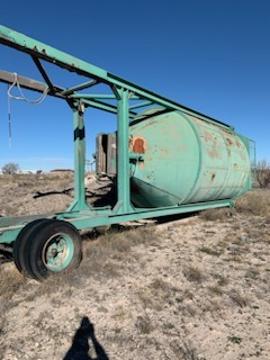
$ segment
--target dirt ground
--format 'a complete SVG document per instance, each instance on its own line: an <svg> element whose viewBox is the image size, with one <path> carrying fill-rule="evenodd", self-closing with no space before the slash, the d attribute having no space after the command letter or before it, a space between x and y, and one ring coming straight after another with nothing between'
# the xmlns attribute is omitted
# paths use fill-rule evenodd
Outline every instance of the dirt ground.
<svg viewBox="0 0 270 360"><path fill-rule="evenodd" d="M236 210L225 209L208 211L181 219L174 218L138 227L115 227L102 236L95 233L84 235L83 248L84 258L77 272L40 283L22 277L7 257L2 257L0 268L0 359L6 360L43 359L85 360L94 359L103 360L112 359L134 360L156 359L211 360L270 359L270 190L257 190L248 194L238 202ZM61 191L71 186L71 178L22 178L0 180L1 215L40 212L60 211L71 201L68 194L57 194L33 198L36 192Z"/></svg>

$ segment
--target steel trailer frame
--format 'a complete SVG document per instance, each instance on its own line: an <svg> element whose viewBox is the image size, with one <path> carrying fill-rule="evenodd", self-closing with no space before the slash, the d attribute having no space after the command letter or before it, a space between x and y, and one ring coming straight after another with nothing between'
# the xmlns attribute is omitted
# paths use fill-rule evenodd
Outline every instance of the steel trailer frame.
<svg viewBox="0 0 270 360"><path fill-rule="evenodd" d="M4 26L0 26L0 43L29 55L45 81L44 83L24 77L18 75L18 80L22 88L29 89L41 93L48 87L48 95L61 99L67 102L73 113L74 145L74 200L66 211L47 216L52 218L64 220L73 224L78 230L89 229L99 226L137 220L144 218L150 218L197 211L212 208L233 206L235 200L231 199L203 202L176 206L156 208L135 208L130 201L130 161L138 160L137 155L129 151L129 121L139 116L145 120L148 116L138 112L138 109L146 109L158 104L159 108L155 114L165 113L176 110L184 114L188 114L225 128L230 132L235 131L231 126L180 104L130 82L91 64L40 42ZM86 203L84 180L85 172L85 135L84 112L89 107L109 112L117 115L117 204L113 207L93 207ZM44 217L39 215L20 217L0 217L0 243L12 244L23 227L34 219ZM85 82L69 88L60 87L53 84L44 67L43 62L48 62L87 78ZM95 94L79 92L83 90L93 88L100 84L106 85L110 93ZM14 82L14 75L4 71L0 71L0 81L10 84ZM113 99L117 104L112 104Z"/></svg>

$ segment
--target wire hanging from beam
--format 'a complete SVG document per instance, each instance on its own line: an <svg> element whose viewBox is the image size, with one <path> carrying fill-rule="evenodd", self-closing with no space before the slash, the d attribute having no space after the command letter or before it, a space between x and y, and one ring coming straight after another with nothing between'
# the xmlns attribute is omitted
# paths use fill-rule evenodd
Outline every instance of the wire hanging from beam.
<svg viewBox="0 0 270 360"><path fill-rule="evenodd" d="M36 99L30 99L25 96L20 86L18 79L18 75L17 73L13 73L14 75L14 80L13 82L8 89L8 96L10 99L21 100L26 102L30 104L40 104L45 100L47 95L49 91L49 87L45 87L45 88L41 96ZM21 96L16 96L11 93L12 90L16 85L20 95Z"/></svg>
<svg viewBox="0 0 270 360"><path fill-rule="evenodd" d="M43 92L39 98L35 99L30 99L25 96L20 86L18 79L18 74L14 72L13 75L14 75L14 79L13 83L9 86L8 87L7 93L8 97L8 125L9 143L9 147L11 147L12 143L12 120L11 101L12 99L17 100L25 101L29 104L36 105L41 104L46 98L49 91L49 87L45 87ZM19 92L19 96L14 96L11 92L15 86L16 86Z"/></svg>

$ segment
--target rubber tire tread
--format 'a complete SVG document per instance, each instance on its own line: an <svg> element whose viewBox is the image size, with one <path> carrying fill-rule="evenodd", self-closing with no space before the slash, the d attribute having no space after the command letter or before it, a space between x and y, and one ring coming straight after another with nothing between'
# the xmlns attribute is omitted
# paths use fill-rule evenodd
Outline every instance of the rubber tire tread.
<svg viewBox="0 0 270 360"><path fill-rule="evenodd" d="M81 237L77 229L71 224L65 221L59 220L53 220L49 223L41 224L36 227L29 237L29 241L27 245L29 255L27 259L26 264L27 271L31 273L33 278L37 280L42 280L46 278L51 275L59 274L48 269L43 262L42 257L42 251L45 244L48 239L52 236L57 233L65 233L71 237L73 241L74 247L74 253L73 258L71 262L67 268L60 273L70 272L71 271L79 266L82 259L81 241Z"/></svg>
<svg viewBox="0 0 270 360"><path fill-rule="evenodd" d="M42 223L46 223L52 220L51 219L43 218L41 218L33 221L29 223L24 227L23 228L18 235L13 245L13 256L14 262L18 270L23 273L28 277L32 277L32 275L27 272L25 266L25 261L27 256L26 251L26 250L28 239L30 235L35 229L38 226Z"/></svg>

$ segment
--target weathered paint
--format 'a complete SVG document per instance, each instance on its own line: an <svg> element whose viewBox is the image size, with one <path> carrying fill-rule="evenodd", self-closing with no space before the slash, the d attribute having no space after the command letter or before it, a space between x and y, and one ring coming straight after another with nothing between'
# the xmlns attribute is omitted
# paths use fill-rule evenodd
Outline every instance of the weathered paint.
<svg viewBox="0 0 270 360"><path fill-rule="evenodd" d="M131 126L130 133L132 137L133 152L144 152L143 166L137 163L131 177L132 191L131 199L138 206L154 206L152 207L175 205L222 199L234 199L247 191L250 187L251 170L248 150L241 137L231 130L205 122L193 116L185 115L178 112L156 116Z"/></svg>
<svg viewBox="0 0 270 360"><path fill-rule="evenodd" d="M233 200L219 200L179 206L174 206L163 208L148 209L138 208L123 215L116 215L115 212L107 209L97 209L95 213L87 212L81 212L73 213L67 212L56 214L55 218L72 223L76 228L81 230L94 228L100 226L111 224L115 224L127 221L133 221L146 218L150 218L164 216L194 212L207 209L226 207L232 207L234 204ZM0 243L5 243L10 244L15 240L21 230L29 221L22 221L21 218L13 218L13 223L18 223L17 225L5 227L2 226L2 219L0 219ZM42 218L41 214L38 218Z"/></svg>
<svg viewBox="0 0 270 360"><path fill-rule="evenodd" d="M196 211L214 207L232 206L233 199L249 187L245 185L248 171L248 140L233 133L233 128L229 125L207 116L121 78L91 64L3 26L0 26L0 43L14 48L31 56L36 64L43 60L88 78L86 82L67 89L51 84L52 88L48 95L57 97L68 102L73 111L74 135L75 198L73 204L64 212L49 216L70 222L80 230L98 226L146 218ZM86 202L84 185L85 157L84 110L89 106L117 114L117 158L114 162L117 168L117 203L115 207L98 208L89 206ZM19 232L32 219L0 218L0 243L13 243ZM110 89L113 94L97 94L73 93L101 83ZM133 110L152 105L159 106L159 113L168 113L158 116L141 116ZM145 121L130 125L130 118L137 122L144 118ZM115 98L117 105L105 102ZM35 90L40 91L39 86L35 85ZM132 105L130 101L141 101ZM145 208L134 207L134 203ZM130 192L130 178L133 186ZM29 87L29 80L24 85ZM46 82L50 79L43 76ZM243 143L247 147L244 152ZM133 134L133 141L129 136Z"/></svg>
<svg viewBox="0 0 270 360"><path fill-rule="evenodd" d="M109 84L122 89L129 91L140 98L150 100L151 103L155 103L167 108L178 110L191 115L195 113L198 116L206 121L219 123L220 126L229 127L231 126L211 117L189 108L185 106L139 86L117 76L117 75L110 73L103 69L50 46L7 27L0 25L0 43L11 47L35 57L41 59L78 74L93 78L108 85ZM104 110L113 111L110 104L103 105L98 106L98 103L90 100L85 100L85 103L89 103L94 107L98 107ZM79 98L84 98L85 94L81 94Z"/></svg>

